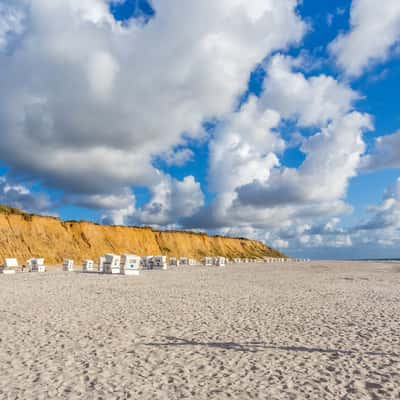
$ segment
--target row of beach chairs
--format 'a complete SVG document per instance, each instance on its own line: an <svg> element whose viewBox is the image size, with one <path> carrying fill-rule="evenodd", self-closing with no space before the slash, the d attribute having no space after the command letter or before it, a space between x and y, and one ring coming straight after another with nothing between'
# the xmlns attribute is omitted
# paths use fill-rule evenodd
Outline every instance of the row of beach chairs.
<svg viewBox="0 0 400 400"><path fill-rule="evenodd" d="M140 270L167 269L168 265L166 256L140 256L133 254L128 254L118 255L109 253L100 257L97 266L97 270L95 270L95 264L93 260L88 259L83 261L82 268L83 272L97 272L109 274L139 275ZM193 258L185 257L169 257L169 266L194 266L198 265L224 267L229 262L234 264L241 263L248 263L265 262L269 263L298 262L306 262L310 261L309 259L269 258L260 259L240 258L234 258L230 260L221 256L216 257L203 257L199 262ZM46 267L43 258L32 258L27 261L27 265L20 266L16 258L5 258L3 267L0 267L0 272L7 274L12 274L16 272L46 272ZM65 259L63 263L63 271L73 272L75 268L73 259Z"/></svg>
<svg viewBox="0 0 400 400"><path fill-rule="evenodd" d="M89 259L83 261L82 270L85 272L96 272L113 274L134 275L138 275L140 269L141 257L136 255L130 254L118 255L110 253L100 257L98 262L97 271L95 270L94 261ZM63 263L63 270L69 272L74 272L74 260L70 259L65 259Z"/></svg>
<svg viewBox="0 0 400 400"><path fill-rule="evenodd" d="M27 265L20 266L16 258L6 258L3 265L0 268L0 272L4 274L13 274L17 272L23 272L27 271L32 272L46 272L46 267L44 263L44 258L32 258L27 261Z"/></svg>
<svg viewBox="0 0 400 400"><path fill-rule="evenodd" d="M164 270L168 269L167 256L143 256L143 257L133 254L125 254L120 256L111 253L100 257L99 259L97 271L102 273L132 275L138 275L140 270L146 269L151 270L159 269ZM184 257L176 258L170 256L169 263L170 266L191 266L200 265L195 259ZM205 257L201 260L201 264L207 266L226 266L226 257ZM93 260L85 260L83 264L83 271L88 272L94 271L94 264ZM63 265L63 270L68 271L74 271L74 261L70 259L65 259Z"/></svg>
<svg viewBox="0 0 400 400"><path fill-rule="evenodd" d="M196 260L192 258L184 257L177 258L173 257L170 257L170 265L173 266L194 266L198 265L211 266L219 266L221 267L226 265L228 260L224 257L219 256L217 257L203 257L199 262Z"/></svg>

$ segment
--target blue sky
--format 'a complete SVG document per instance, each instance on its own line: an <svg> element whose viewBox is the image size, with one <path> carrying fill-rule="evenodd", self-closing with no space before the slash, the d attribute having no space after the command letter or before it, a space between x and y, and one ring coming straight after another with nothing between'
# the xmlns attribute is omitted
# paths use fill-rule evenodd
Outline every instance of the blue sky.
<svg viewBox="0 0 400 400"><path fill-rule="evenodd" d="M122 1L96 0L81 2L8 0L0 8L0 77L3 90L0 100L0 202L36 212L58 215L64 219L84 219L111 224L150 225L162 228L205 230L212 234L250 236L277 247L290 255L329 258L400 257L400 116L397 98L400 80L400 4L395 0L388 0L385 9L368 0L338 1L284 0L279 4L271 0L237 1L230 8L228 0L181 4L176 0L161 1L131 0Z"/></svg>

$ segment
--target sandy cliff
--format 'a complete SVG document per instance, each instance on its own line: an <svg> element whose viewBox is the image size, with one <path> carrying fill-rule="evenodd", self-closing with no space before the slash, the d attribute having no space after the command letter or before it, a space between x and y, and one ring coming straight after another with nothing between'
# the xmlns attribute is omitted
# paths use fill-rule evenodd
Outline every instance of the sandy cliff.
<svg viewBox="0 0 400 400"><path fill-rule="evenodd" d="M97 259L100 255L107 252L124 253L133 253L141 255L151 255L164 254L170 256L186 256L200 258L205 255L221 255L229 257L247 257L282 256L279 252L257 241L239 238L221 237L212 237L205 234L177 231L159 231L148 228L98 225L90 222L65 222L56 218L26 214L6 207L0 207L0 262L6 257L17 257L21 263L31 257L38 256L44 257L47 263L59 263L64 258L73 258L77 263L87 258Z"/></svg>

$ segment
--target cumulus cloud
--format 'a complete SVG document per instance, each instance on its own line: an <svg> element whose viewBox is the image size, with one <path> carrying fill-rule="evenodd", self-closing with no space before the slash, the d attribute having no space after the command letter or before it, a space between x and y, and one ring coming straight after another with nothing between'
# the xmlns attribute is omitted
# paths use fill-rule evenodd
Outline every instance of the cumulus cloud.
<svg viewBox="0 0 400 400"><path fill-rule="evenodd" d="M91 194L69 195L64 196L64 202L70 204L74 204L81 207L97 209L110 210L125 210L135 205L135 197L131 190L127 188L123 188L119 191L115 191L110 193L100 194Z"/></svg>
<svg viewBox="0 0 400 400"><path fill-rule="evenodd" d="M232 191L237 187L250 182L254 179L267 180L271 169L280 163L275 153L279 153L284 150L285 144L276 129L280 122L280 115L274 110L259 110L256 97L251 97L239 112L233 113L226 117L226 121L219 126L213 139L210 144L209 177L211 190L217 192L227 192Z"/></svg>
<svg viewBox="0 0 400 400"><path fill-rule="evenodd" d="M352 247L353 243L349 235L337 235L333 237L325 237L319 234L313 235L308 235L306 234L299 237L298 241L304 248L323 247L337 248L346 247Z"/></svg>
<svg viewBox="0 0 400 400"><path fill-rule="evenodd" d="M371 151L366 155L362 158L362 162L360 168L366 170L375 170L385 168L400 168L400 130L390 135L382 136L376 138Z"/></svg>
<svg viewBox="0 0 400 400"><path fill-rule="evenodd" d="M349 178L356 175L356 171L365 148L362 136L364 130L372 128L369 116L354 111L335 120L305 141L301 148L306 156L305 162L297 169L285 168L273 172L270 179L264 182L256 179L251 183L238 188L239 200L242 204L249 204L264 207L303 202L324 202L338 200L345 195Z"/></svg>
<svg viewBox="0 0 400 400"><path fill-rule="evenodd" d="M321 247L340 248L349 247L353 244L351 236L345 229L339 226L340 222L341 222L339 218L335 217L322 224L310 225L304 225L298 229L298 234L292 238L300 245L307 247Z"/></svg>
<svg viewBox="0 0 400 400"><path fill-rule="evenodd" d="M281 239L277 239L272 242L272 244L273 246L278 249L285 249L289 247L289 242Z"/></svg>
<svg viewBox="0 0 400 400"><path fill-rule="evenodd" d="M0 176L0 204L3 204L15 207L22 210L35 213L40 212L44 212L48 213L54 206L47 195L42 193L34 193L27 186L16 183L4 176Z"/></svg>
<svg viewBox="0 0 400 400"><path fill-rule="evenodd" d="M394 45L400 41L400 2L397 0L386 0L383 4L374 0L353 0L351 8L350 21L351 28L349 32L339 35L330 45L330 51L336 58L338 65L350 76L358 76L367 68L372 64L387 59Z"/></svg>
<svg viewBox="0 0 400 400"><path fill-rule="evenodd" d="M168 166L176 166L180 167L184 165L193 159L194 155L193 151L187 148L182 148L184 149L175 150L171 150L165 154L161 154L162 158Z"/></svg>
<svg viewBox="0 0 400 400"><path fill-rule="evenodd" d="M370 257L375 258L381 256L387 257L387 252L391 249L396 250L400 240L400 177L394 183L385 190L382 201L377 205L367 207L367 216L362 219L358 224L346 227L341 226L341 220L336 217L331 219L326 222L310 224L299 224L295 226L281 227L272 232L271 238L279 238L288 241L290 249L320 249L331 257L341 255L349 258L362 255L366 258ZM330 249L337 249L341 253L330 252ZM352 254L346 251L347 248L353 248Z"/></svg>
<svg viewBox="0 0 400 400"><path fill-rule="evenodd" d="M204 204L204 197L199 183L195 181L194 176L187 176L181 181L172 178L166 177L159 183L152 188L152 198L144 207L132 215L131 220L146 224L159 225L167 225L179 223L180 218L189 217L197 212Z"/></svg>
<svg viewBox="0 0 400 400"><path fill-rule="evenodd" d="M109 0L34 0L17 0L2 4L0 32L1 47L7 47L10 39L9 32L22 32L25 26L29 27L10 51L1 53L0 94L0 158L14 170L39 180L45 185L63 190L69 198L80 204L109 206L111 192L120 194L121 200L114 202L119 206L130 197L125 195L136 185L154 188L165 184L165 179L152 164L155 157L170 153L169 164L181 165L192 156L188 150L169 153L184 143L184 138L197 137L202 134L202 123L211 118L221 118L235 106L237 98L246 88L249 74L253 67L272 51L298 41L305 31L305 25L296 13L297 0L284 0L278 3L271 0L233 0L190 2L155 0L151 3L156 15L146 24L135 18L120 24L109 12ZM156 212L156 202L142 212L156 221L168 221L167 217L152 217L165 212ZM179 183L169 186L180 191Z"/></svg>
<svg viewBox="0 0 400 400"><path fill-rule="evenodd" d="M108 52L100 51L92 56L88 62L87 71L87 77L93 96L99 100L110 98L114 85L117 74L119 71L119 67L115 60Z"/></svg>
<svg viewBox="0 0 400 400"><path fill-rule="evenodd" d="M298 242L302 247L318 247L326 251L330 248L341 248L341 255L349 258L362 255L366 258L370 257L372 258L393 256L397 257L397 251L400 240L400 177L393 184L385 190L382 201L377 205L367 207L367 216L361 219L359 223L345 228L336 226L336 222L329 230L322 226L314 226L303 230L300 235L293 239L295 243ZM343 251L348 247L352 247L352 252ZM330 253L332 257L335 253ZM317 242L321 243L317 246Z"/></svg>
<svg viewBox="0 0 400 400"><path fill-rule="evenodd" d="M344 202L350 178L356 175L366 148L363 138L364 132L373 128L370 116L355 110L354 103L360 96L347 85L325 75L305 75L301 70L303 61L278 54L265 63L266 75L263 92L259 98L250 96L248 101L238 111L227 116L215 130L210 144L209 177L210 189L217 194L212 203L184 221L185 226L206 228L216 233L242 235L248 235L273 244L290 252L294 248L348 248L353 245L353 237L347 230L341 227L339 217L352 212L352 207ZM282 157L288 146L298 146L304 156L304 160L297 168L282 166ZM293 133L282 133L288 120L293 126ZM304 127L309 133L301 136Z"/></svg>
<svg viewBox="0 0 400 400"><path fill-rule="evenodd" d="M372 216L361 224L353 228L353 231L383 230L396 230L400 229L400 178L398 178L395 183L386 189L382 202L377 206L368 208L373 214Z"/></svg>
<svg viewBox="0 0 400 400"><path fill-rule="evenodd" d="M24 27L25 9L21 7L16 7L12 1L4 0L0 4L0 51L4 51L9 43L11 41L16 37L24 32Z"/></svg>
<svg viewBox="0 0 400 400"><path fill-rule="evenodd" d="M313 76L307 79L302 72L295 72L296 67L301 67L302 60L296 59L281 55L277 55L270 60L266 66L267 78L264 84L264 90L261 101L265 107L271 108L277 111L285 118L297 118L300 126L308 126L325 124L351 110L353 102L361 96L346 85L339 82L330 76L325 75Z"/></svg>
<svg viewBox="0 0 400 400"><path fill-rule="evenodd" d="M149 201L141 207L136 207L136 200L134 194L130 191L114 195L97 195L81 196L73 202L87 207L100 208L105 210L101 219L103 223L117 225L134 225L141 224L157 226L178 227L181 219L189 217L196 213L204 204L204 196L200 186L193 176L187 176L182 180L178 180L162 174L161 181L150 188L151 193L151 197Z"/></svg>
<svg viewBox="0 0 400 400"><path fill-rule="evenodd" d="M353 110L353 103L359 96L345 85L325 75L307 77L295 69L299 62L277 54L267 65L267 77L264 84L265 89L260 99L250 97L249 101L216 130L210 145L210 187L218 194L213 203L186 222L193 225L209 223L210 228L227 228L237 225L243 228L250 225L259 229L277 229L313 219L334 217L347 212L351 209L343 200L346 194L349 179L356 175L361 157L365 150L363 132L372 128L370 116ZM293 132L306 160L297 168L289 168L281 165L280 158L287 145L293 141L291 137L286 143L280 134L281 124L286 120L294 120L298 126L314 127L315 133L298 140L298 131ZM314 105L308 106L308 99L318 98Z"/></svg>

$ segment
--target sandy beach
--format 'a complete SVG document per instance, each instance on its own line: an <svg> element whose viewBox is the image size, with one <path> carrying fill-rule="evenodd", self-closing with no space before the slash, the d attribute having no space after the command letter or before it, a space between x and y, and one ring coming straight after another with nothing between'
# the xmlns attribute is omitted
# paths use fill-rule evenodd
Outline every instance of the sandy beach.
<svg viewBox="0 0 400 400"><path fill-rule="evenodd" d="M179 268L166 271L146 271L139 277L108 276L96 274L50 272L43 274L27 273L0 277L0 399L7 399L329 399L400 399L400 264L392 263L314 261L305 263L234 265L222 269L198 267Z"/></svg>

